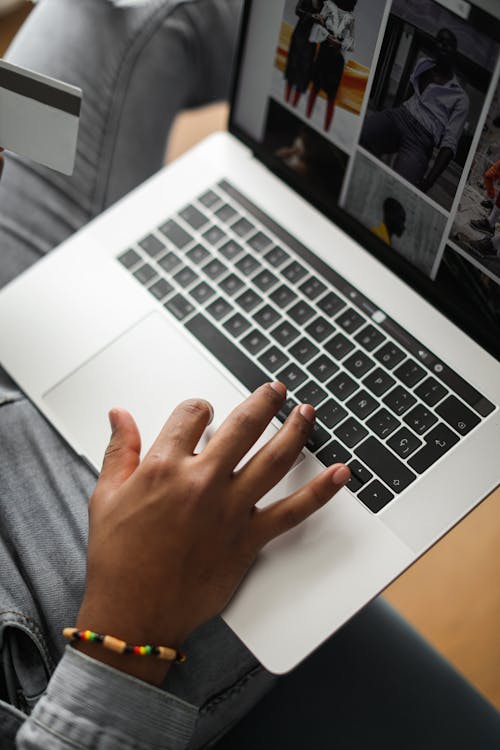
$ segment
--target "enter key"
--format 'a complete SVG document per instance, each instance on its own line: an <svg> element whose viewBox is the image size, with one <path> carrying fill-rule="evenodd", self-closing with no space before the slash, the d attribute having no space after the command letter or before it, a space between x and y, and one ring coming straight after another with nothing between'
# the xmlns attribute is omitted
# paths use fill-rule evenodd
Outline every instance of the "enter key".
<svg viewBox="0 0 500 750"><path fill-rule="evenodd" d="M450 429L445 425L440 423L426 435L424 447L407 462L417 473L421 474L454 446L459 441L459 437Z"/></svg>

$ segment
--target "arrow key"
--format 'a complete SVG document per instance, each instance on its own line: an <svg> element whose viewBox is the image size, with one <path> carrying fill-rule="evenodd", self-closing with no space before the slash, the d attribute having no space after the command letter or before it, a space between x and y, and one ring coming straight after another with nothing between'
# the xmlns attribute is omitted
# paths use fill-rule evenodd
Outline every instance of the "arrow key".
<svg viewBox="0 0 500 750"><path fill-rule="evenodd" d="M372 512L377 513L391 501L394 496L382 483L377 480L375 480L358 493L358 497Z"/></svg>

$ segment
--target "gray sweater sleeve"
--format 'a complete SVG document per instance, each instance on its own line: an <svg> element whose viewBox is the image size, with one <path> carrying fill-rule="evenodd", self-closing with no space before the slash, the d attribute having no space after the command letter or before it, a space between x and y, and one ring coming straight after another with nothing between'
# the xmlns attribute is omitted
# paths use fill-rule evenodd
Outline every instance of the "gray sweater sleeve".
<svg viewBox="0 0 500 750"><path fill-rule="evenodd" d="M185 748L193 732L197 714L196 708L170 694L94 660L68 646L49 683L47 691L37 704L30 717L26 719L16 737L16 750L70 750L90 748L112 750L149 750L156 748L179 750Z"/></svg>

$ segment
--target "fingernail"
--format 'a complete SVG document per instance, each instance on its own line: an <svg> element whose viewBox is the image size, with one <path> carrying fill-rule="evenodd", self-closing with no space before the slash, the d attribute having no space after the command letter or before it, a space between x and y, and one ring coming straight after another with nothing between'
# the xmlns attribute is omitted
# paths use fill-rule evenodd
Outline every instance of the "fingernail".
<svg viewBox="0 0 500 750"><path fill-rule="evenodd" d="M208 422L207 421L207 426L211 425L213 421L214 417L214 411L213 407L211 403L207 401L208 402L206 402L209 408L210 412L210 416Z"/></svg>
<svg viewBox="0 0 500 750"><path fill-rule="evenodd" d="M315 421L315 411L313 407L306 404L301 406L299 410L301 415L310 423L313 424Z"/></svg>
<svg viewBox="0 0 500 750"><path fill-rule="evenodd" d="M109 411L108 417L112 432L114 432L117 426L118 418L118 413L116 409L113 409Z"/></svg>
<svg viewBox="0 0 500 750"><path fill-rule="evenodd" d="M286 397L287 391L286 386L282 383L278 381L276 381L269 384L272 389L278 393L284 398Z"/></svg>
<svg viewBox="0 0 500 750"><path fill-rule="evenodd" d="M342 465L338 467L332 475L332 481L335 486L340 487L344 486L349 479L351 475L351 473L348 467Z"/></svg>

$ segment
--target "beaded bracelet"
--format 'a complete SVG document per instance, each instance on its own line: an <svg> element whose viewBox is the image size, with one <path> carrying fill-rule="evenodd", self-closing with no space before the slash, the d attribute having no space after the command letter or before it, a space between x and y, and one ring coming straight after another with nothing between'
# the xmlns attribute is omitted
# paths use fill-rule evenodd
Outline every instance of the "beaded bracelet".
<svg viewBox="0 0 500 750"><path fill-rule="evenodd" d="M112 636L99 634L89 630L84 630L80 631L76 628L65 628L62 632L63 636L72 641L85 641L94 642L102 646L107 649L120 654L129 654L141 656L154 656L160 659L168 661L175 661L179 663L186 662L186 655L180 651L165 646L145 645L143 646L131 645L122 640Z"/></svg>

